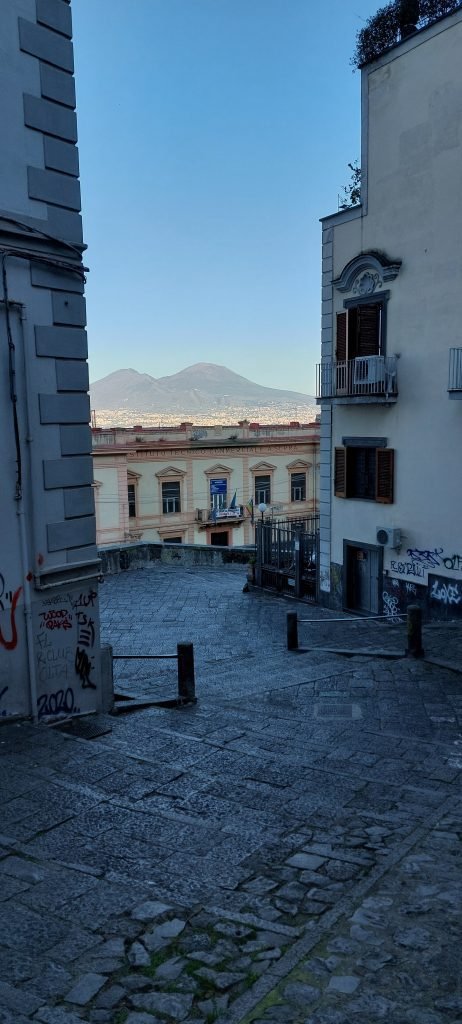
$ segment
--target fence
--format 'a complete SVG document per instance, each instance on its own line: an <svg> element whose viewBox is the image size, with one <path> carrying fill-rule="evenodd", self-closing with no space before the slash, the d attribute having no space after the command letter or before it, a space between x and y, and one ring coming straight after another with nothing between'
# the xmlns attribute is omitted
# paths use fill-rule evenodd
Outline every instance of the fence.
<svg viewBox="0 0 462 1024"><path fill-rule="evenodd" d="M332 623L343 622L354 628L359 621L371 623L380 620L390 622L389 617L385 615L371 616L356 616L352 618L344 616L319 619L302 619L298 617L297 612L288 612L287 617L287 650L292 651L308 650L299 648L299 641L298 630L299 624L308 624L313 627L317 622L330 627ZM409 605L405 617L395 617L394 625L398 621L405 625L407 640L406 655L418 658L425 656L422 644L422 611L419 605ZM319 643L310 646L320 647Z"/></svg>
<svg viewBox="0 0 462 1024"><path fill-rule="evenodd" d="M177 684L178 692L175 698L156 700L147 695L145 699L141 700L142 705L147 704L162 707L180 707L197 702L195 691L194 647L192 643L178 643L176 654L160 655L134 655L130 654L124 655L115 654L112 661L164 661L177 660ZM133 700L130 695L115 694L116 700L116 709L129 711L139 705L140 701L132 704L128 703L125 706L125 701L129 702Z"/></svg>
<svg viewBox="0 0 462 1024"><path fill-rule="evenodd" d="M313 603L318 600L319 580L319 516L310 516L297 519L278 521L263 520L257 524L256 539L256 584Z"/></svg>

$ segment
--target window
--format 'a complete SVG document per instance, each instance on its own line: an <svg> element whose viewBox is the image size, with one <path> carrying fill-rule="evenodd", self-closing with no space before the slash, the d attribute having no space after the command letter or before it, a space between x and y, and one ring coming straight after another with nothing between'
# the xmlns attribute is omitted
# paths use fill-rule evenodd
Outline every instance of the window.
<svg viewBox="0 0 462 1024"><path fill-rule="evenodd" d="M137 514L136 505L136 484L127 484L128 506L128 514L129 518L136 518Z"/></svg>
<svg viewBox="0 0 462 1024"><path fill-rule="evenodd" d="M215 478L210 480L210 505L211 509L216 510L227 508L227 478Z"/></svg>
<svg viewBox="0 0 462 1024"><path fill-rule="evenodd" d="M291 502L302 501L306 501L306 473L291 473Z"/></svg>
<svg viewBox="0 0 462 1024"><path fill-rule="evenodd" d="M180 481L173 482L162 483L162 506L163 514L178 513L181 511L180 489Z"/></svg>
<svg viewBox="0 0 462 1024"><path fill-rule="evenodd" d="M384 354L384 316L385 304L383 301L365 302L349 306L345 311L336 314L336 361L341 362L359 357L365 357Z"/></svg>
<svg viewBox="0 0 462 1024"><path fill-rule="evenodd" d="M255 476L255 504L258 505L261 503L269 504L271 500L271 479L269 475L263 476Z"/></svg>
<svg viewBox="0 0 462 1024"><path fill-rule="evenodd" d="M375 501L381 503L393 503L394 450L383 447L375 447L371 445L354 445L335 448L334 485L334 492L337 497L362 499Z"/></svg>

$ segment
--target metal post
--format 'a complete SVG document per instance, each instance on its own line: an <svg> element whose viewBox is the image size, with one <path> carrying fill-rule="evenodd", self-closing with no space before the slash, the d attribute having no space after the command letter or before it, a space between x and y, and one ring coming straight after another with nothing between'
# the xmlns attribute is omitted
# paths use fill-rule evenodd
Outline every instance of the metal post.
<svg viewBox="0 0 462 1024"><path fill-rule="evenodd" d="M177 643L178 667L178 696L180 700L188 702L195 702L195 682L194 659L193 643Z"/></svg>
<svg viewBox="0 0 462 1024"><path fill-rule="evenodd" d="M287 646L288 650L294 650L298 649L298 617L296 612L287 612Z"/></svg>
<svg viewBox="0 0 462 1024"><path fill-rule="evenodd" d="M407 655L415 658L420 658L424 656L424 651L422 645L422 611L419 605L409 605L407 609L407 636L408 644L406 652Z"/></svg>
<svg viewBox="0 0 462 1024"><path fill-rule="evenodd" d="M301 532L298 528L295 533L294 550L295 580L295 598L301 598L302 594L302 580L303 558L303 553L301 549L302 540L301 539Z"/></svg>

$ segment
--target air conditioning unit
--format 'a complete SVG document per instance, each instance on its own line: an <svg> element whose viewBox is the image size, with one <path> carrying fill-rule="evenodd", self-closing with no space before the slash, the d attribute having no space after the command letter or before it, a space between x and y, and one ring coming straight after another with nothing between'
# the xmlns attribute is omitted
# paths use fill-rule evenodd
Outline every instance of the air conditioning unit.
<svg viewBox="0 0 462 1024"><path fill-rule="evenodd" d="M384 527L376 527L376 540L378 544L384 547L397 548L401 545L401 530L396 528Z"/></svg>

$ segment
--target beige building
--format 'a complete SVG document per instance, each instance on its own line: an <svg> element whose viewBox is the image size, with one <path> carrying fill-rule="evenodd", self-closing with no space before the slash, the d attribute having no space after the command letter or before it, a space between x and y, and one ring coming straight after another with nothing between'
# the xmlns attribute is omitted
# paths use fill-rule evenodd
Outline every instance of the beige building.
<svg viewBox="0 0 462 1024"><path fill-rule="evenodd" d="M323 220L323 311L322 360L318 374L318 399L321 405L321 487L320 592L327 604L363 613L395 615L417 600L433 616L462 615L462 542L461 531L462 481L459 458L462 418L462 399L462 356L460 322L462 191L462 121L462 10L451 4L453 12L436 20L420 23L391 41L384 53L365 57L362 69L362 171L361 204Z"/></svg>
<svg viewBox="0 0 462 1024"><path fill-rule="evenodd" d="M255 538L254 519L262 515L257 506L263 502L267 507L265 515L280 518L306 518L318 511L319 427L317 423L269 426L243 421L236 426L196 426L188 422L175 427L145 429L141 427L93 429L94 481L98 546L137 540L208 545L238 546L253 543Z"/></svg>

